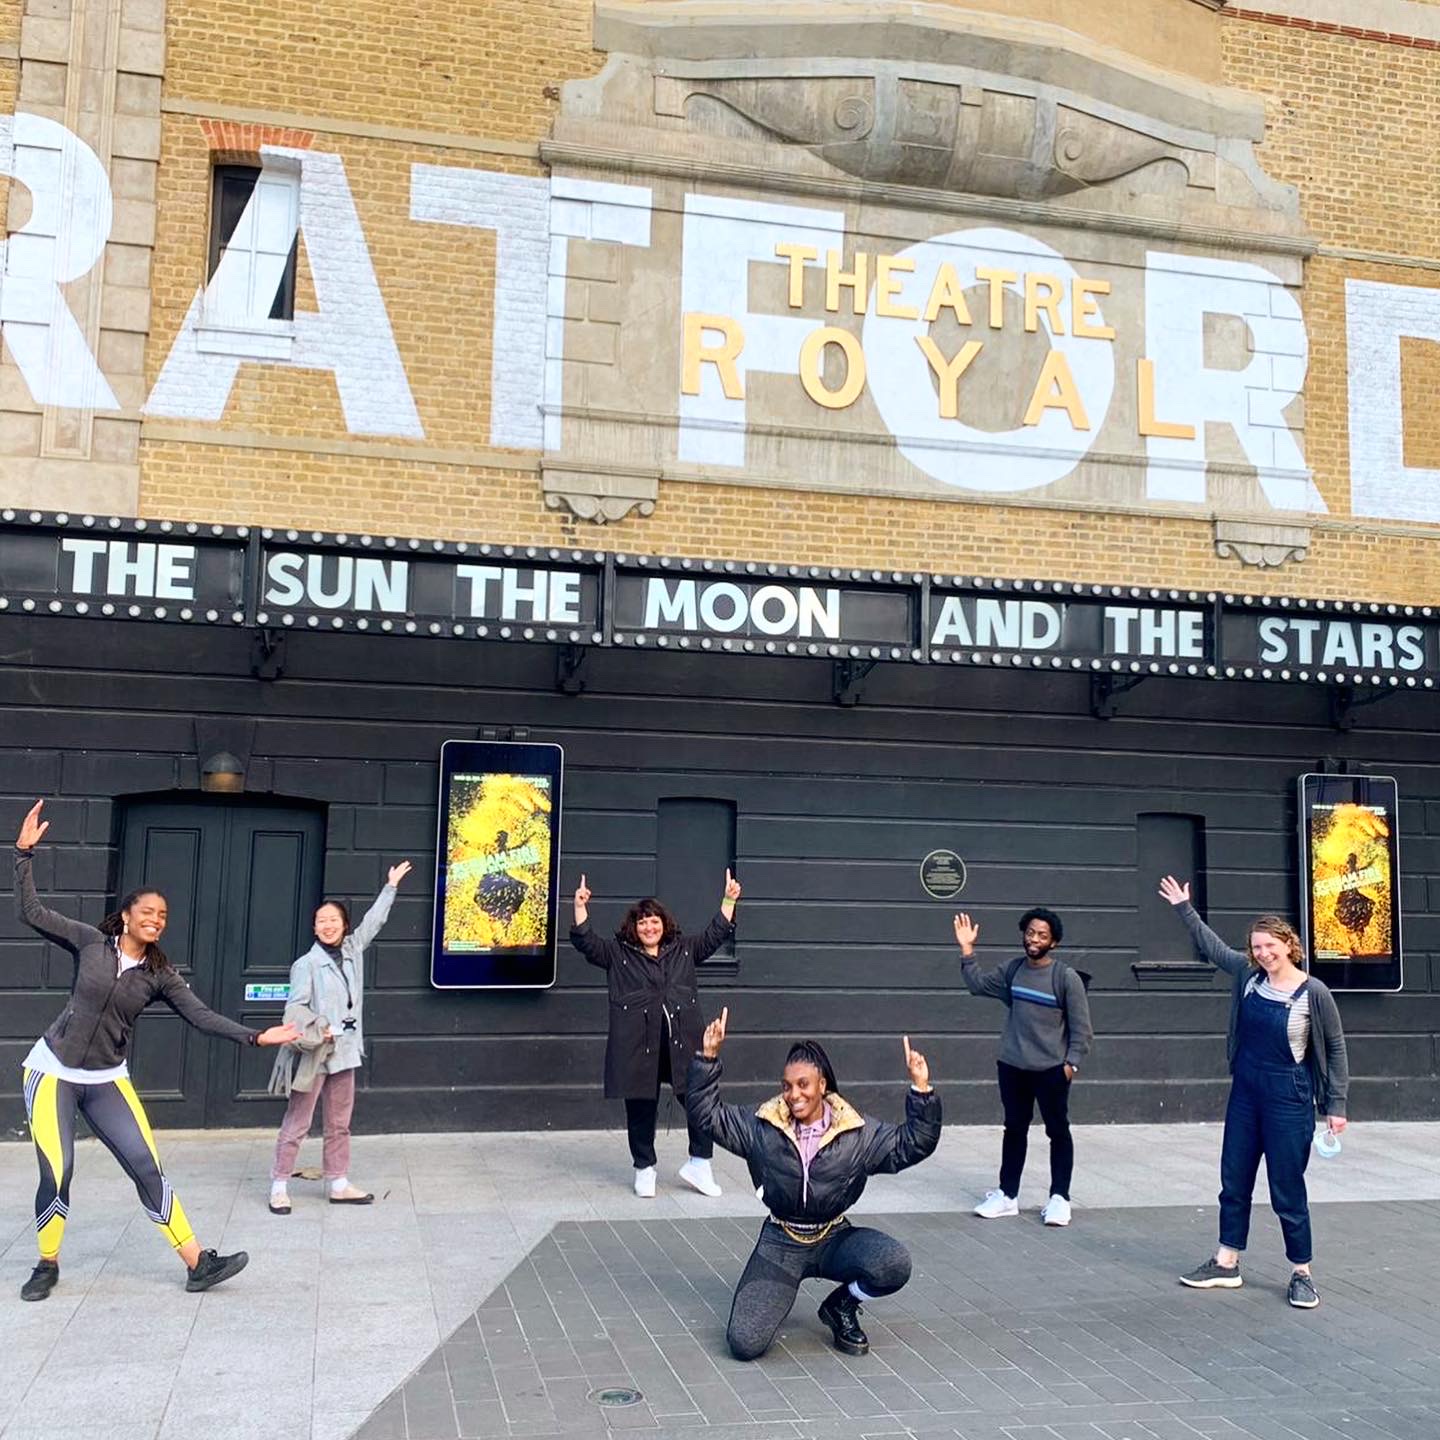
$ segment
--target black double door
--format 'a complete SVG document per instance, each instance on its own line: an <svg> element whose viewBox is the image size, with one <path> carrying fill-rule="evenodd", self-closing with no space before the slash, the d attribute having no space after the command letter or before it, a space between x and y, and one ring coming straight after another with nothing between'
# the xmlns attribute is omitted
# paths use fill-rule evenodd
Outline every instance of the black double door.
<svg viewBox="0 0 1440 1440"><path fill-rule="evenodd" d="M312 944L312 919L323 881L324 816L321 810L238 801L168 800L131 802L123 818L120 894L151 886L167 895L169 916L162 944L172 962L209 1007L258 1030L280 1021L283 1002L246 998L246 987L288 982L290 962ZM274 1051L209 1037L187 1025L162 1003L150 1008L136 1026L129 1066L154 1124L170 1127L278 1125L280 1110L266 1089Z"/></svg>

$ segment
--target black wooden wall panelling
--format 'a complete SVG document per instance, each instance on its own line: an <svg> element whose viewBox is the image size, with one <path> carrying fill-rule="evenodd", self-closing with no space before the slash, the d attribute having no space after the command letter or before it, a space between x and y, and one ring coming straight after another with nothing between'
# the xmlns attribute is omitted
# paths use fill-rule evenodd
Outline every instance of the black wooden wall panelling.
<svg viewBox="0 0 1440 1440"><path fill-rule="evenodd" d="M1086 677L880 666L857 707L834 706L828 662L612 651L590 656L583 696L558 694L546 648L359 636L289 635L283 679L252 679L245 633L5 616L0 636L0 824L14 825L32 796L46 795L53 830L37 861L37 882L56 907L96 922L114 896L124 797L198 788L194 715L248 715L257 721L248 791L326 807L324 887L364 908L398 857L417 864L371 957L367 1022L372 1049L355 1123L365 1130L615 1125L620 1117L598 1094L605 1014L601 978L562 942L558 985L548 994L439 995L426 982L438 745L502 723L567 747L561 930L577 875L588 874L596 923L613 927L628 901L656 887L657 803L687 796L734 804L741 900L737 971L706 984L705 1004L732 1007L727 1075L738 1096L769 1090L786 1042L800 1032L827 1039L846 1088L864 1104L897 1109L904 1083L899 1034L923 1038L954 1120L997 1120L993 1065L1002 1008L963 991L948 917L962 906L980 919L982 959L995 964L1016 952L1018 915L1033 902L1062 912L1069 958L1091 972L1098 1045L1073 1102L1080 1120L1216 1119L1223 1101L1226 988L1220 979L1149 984L1130 969L1142 952L1184 956L1183 942L1154 951L1155 930L1174 918L1138 903L1153 867L1137 839L1140 815L1190 815L1203 827L1209 919L1234 944L1256 912L1295 912L1294 777L1330 758L1397 776L1401 792L1407 992L1343 997L1358 1119L1432 1115L1436 1111L1440 876L1440 765L1433 756L1437 697L1396 696L1337 732L1320 687L1152 680L1126 695L1115 719L1091 718ZM0 910L0 1116L20 1124L18 1062L61 1005L69 960L19 928ZM959 851L970 873L958 905L931 901L918 886L918 861L938 845ZM247 1124L278 1124L279 1104L259 1097L240 1107ZM680 908L698 925L719 894L709 895Z"/></svg>

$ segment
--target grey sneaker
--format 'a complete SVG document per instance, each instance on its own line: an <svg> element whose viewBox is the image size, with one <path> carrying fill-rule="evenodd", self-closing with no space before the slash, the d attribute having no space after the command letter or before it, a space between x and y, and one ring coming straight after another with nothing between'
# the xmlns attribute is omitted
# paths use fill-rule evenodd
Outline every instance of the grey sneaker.
<svg viewBox="0 0 1440 1440"><path fill-rule="evenodd" d="M1288 1293L1289 1304L1297 1308L1316 1308L1319 1304L1319 1297L1311 1275L1297 1271L1292 1274L1289 1284Z"/></svg>
<svg viewBox="0 0 1440 1440"><path fill-rule="evenodd" d="M1229 1267L1221 1265L1212 1257L1190 1272L1180 1277L1180 1283L1191 1288L1239 1288L1244 1284L1238 1264Z"/></svg>

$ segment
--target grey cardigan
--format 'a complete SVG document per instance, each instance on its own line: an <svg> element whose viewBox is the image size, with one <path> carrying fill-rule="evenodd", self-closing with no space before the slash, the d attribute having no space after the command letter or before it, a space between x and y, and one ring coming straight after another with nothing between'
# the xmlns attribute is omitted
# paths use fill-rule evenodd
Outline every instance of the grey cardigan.
<svg viewBox="0 0 1440 1440"><path fill-rule="evenodd" d="M1307 992L1310 998L1310 1034L1305 1058L1312 1075L1317 1112L1324 1116L1346 1116L1349 1077L1346 1047L1338 1008L1329 989L1320 980L1309 977ZM1203 921L1188 901L1176 907L1189 933L1198 956L1233 977L1232 1002L1227 1039L1227 1061L1233 1074L1238 1046L1240 1010L1246 984L1256 970L1245 953L1232 949Z"/></svg>
<svg viewBox="0 0 1440 1440"><path fill-rule="evenodd" d="M364 1053L363 1014L363 952L386 922L396 895L396 887L386 884L361 921L342 939L338 963L318 941L291 965L289 1004L305 1006L326 1020L334 1035L334 1049L320 1067L328 1074L361 1067ZM354 1027L345 1029L346 1018L354 1019Z"/></svg>

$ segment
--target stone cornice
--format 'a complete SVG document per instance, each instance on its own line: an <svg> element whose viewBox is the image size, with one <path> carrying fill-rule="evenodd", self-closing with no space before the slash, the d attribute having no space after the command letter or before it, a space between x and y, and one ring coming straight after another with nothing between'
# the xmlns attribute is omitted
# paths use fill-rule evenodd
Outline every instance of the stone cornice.
<svg viewBox="0 0 1440 1440"><path fill-rule="evenodd" d="M540 144L540 158L545 165L601 170L645 177L663 176L678 179L689 185L706 184L889 205L932 213L954 213L1032 225L1055 226L1227 249L1305 257L1315 254L1316 241L1303 235L1184 223L1096 209L1061 207L1054 204L869 181L846 176L795 175L755 166L547 139Z"/></svg>

